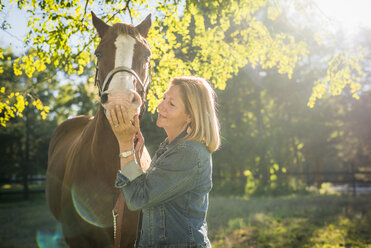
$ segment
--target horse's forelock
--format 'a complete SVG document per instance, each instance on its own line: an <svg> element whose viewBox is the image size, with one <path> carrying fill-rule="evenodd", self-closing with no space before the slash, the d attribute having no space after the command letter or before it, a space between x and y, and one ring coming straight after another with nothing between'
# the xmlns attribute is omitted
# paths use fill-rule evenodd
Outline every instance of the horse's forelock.
<svg viewBox="0 0 371 248"><path fill-rule="evenodd" d="M112 30L115 35L118 36L121 34L124 34L129 35L144 45L148 49L150 49L147 44L146 40L143 38L139 32L136 27L131 24L119 23L117 23L112 26Z"/></svg>
<svg viewBox="0 0 371 248"><path fill-rule="evenodd" d="M129 35L135 39L140 39L140 35L139 33L134 26L130 24L121 23L117 23L112 26L113 33L114 32L118 37L118 35L123 34Z"/></svg>

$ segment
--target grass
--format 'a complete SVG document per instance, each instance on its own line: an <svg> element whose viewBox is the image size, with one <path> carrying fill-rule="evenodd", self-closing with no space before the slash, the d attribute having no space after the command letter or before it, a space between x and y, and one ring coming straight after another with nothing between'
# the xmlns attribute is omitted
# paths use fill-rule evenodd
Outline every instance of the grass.
<svg viewBox="0 0 371 248"><path fill-rule="evenodd" d="M244 199L239 198L211 197L208 219L209 227L209 236L215 248L242 247L310 247L371 247L371 196L359 196L355 197L334 195L309 195L301 196Z"/></svg>
<svg viewBox="0 0 371 248"><path fill-rule="evenodd" d="M296 247L362 247L371 248L371 196L359 196L355 197L332 195L308 195L285 197L244 199L220 196L211 196L208 216L209 236L214 248L243 247ZM25 201L20 199L17 195L0 196L0 247L8 248L15 247L38 247L36 239L38 233L48 233L52 236L57 230L57 224L47 208L43 194L31 194L31 200Z"/></svg>
<svg viewBox="0 0 371 248"><path fill-rule="evenodd" d="M7 248L16 248L20 247L25 248L29 248L38 247L36 239L37 239L37 234L43 232L54 233L56 230L57 224L54 218L49 211L43 193L30 193L30 200L22 200L22 194L12 195L4 195L0 196L0 247Z"/></svg>

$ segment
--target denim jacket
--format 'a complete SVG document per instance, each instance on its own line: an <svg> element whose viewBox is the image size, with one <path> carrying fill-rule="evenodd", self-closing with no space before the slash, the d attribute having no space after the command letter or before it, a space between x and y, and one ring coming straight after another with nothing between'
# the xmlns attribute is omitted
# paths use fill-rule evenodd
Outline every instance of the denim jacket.
<svg viewBox="0 0 371 248"><path fill-rule="evenodd" d="M141 210L136 247L155 248L159 247L170 248L211 247L207 234L206 216L209 202L208 194L212 187L212 164L211 155L203 144L192 141L182 141L181 139L187 133L183 132L169 144L167 138L160 146L152 160L150 167L145 173L141 171L138 165L133 162L126 165L117 175L115 186L119 188L125 199L129 209L134 210Z"/></svg>

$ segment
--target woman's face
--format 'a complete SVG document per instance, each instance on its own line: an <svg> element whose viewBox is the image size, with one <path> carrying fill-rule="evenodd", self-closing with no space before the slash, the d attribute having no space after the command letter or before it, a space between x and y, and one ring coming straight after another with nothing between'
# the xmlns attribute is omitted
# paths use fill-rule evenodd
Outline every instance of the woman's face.
<svg viewBox="0 0 371 248"><path fill-rule="evenodd" d="M186 127L190 121L190 116L186 113L185 106L182 100L181 96L180 87L175 85L176 86L170 86L168 90L164 93L164 97L158 106L158 118L156 123L158 127L164 128L168 136L176 136L186 129Z"/></svg>

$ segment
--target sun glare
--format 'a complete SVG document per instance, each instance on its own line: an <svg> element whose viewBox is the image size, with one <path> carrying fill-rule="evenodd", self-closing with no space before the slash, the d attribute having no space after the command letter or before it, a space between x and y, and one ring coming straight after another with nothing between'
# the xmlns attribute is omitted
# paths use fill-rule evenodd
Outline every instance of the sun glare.
<svg viewBox="0 0 371 248"><path fill-rule="evenodd" d="M362 27L371 27L371 17L370 13L371 7L371 0L315 0L317 6L320 10L330 22L330 25L334 25L338 28L342 29L345 33L350 34L354 34L358 32Z"/></svg>

